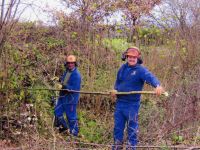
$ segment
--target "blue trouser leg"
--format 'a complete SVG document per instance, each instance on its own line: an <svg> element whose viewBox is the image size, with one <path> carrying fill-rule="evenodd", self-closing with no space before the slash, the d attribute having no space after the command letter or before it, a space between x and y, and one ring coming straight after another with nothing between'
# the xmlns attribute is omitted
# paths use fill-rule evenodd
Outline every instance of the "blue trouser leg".
<svg viewBox="0 0 200 150"><path fill-rule="evenodd" d="M137 139L138 125L138 117L139 105L130 105L128 111L128 113L126 114L128 122L127 123L128 139L128 145L127 149L130 150L135 150L137 149L133 146L136 146L138 141Z"/></svg>
<svg viewBox="0 0 200 150"><path fill-rule="evenodd" d="M75 104L68 104L64 107L67 107L65 108L66 112L66 117L67 115L70 131L70 133L75 136L77 136L79 132L78 122L77 111L76 112L77 105Z"/></svg>
<svg viewBox="0 0 200 150"><path fill-rule="evenodd" d="M63 114L65 110L64 109L64 100L61 98L59 98L56 106L55 107L54 113L56 118L57 118L58 123L57 124L58 127L61 126L64 128L67 128L67 124L64 118Z"/></svg>
<svg viewBox="0 0 200 150"><path fill-rule="evenodd" d="M116 107L114 117L115 122L114 129L114 139L115 145L114 144L113 149L115 150L122 149L122 147L117 147L115 146L117 143L118 145L121 144L122 146L123 140L123 136L125 125L125 123L127 123L128 141L127 149L134 150L135 150L134 146L138 145L137 144L137 139L138 123L138 119L139 103L134 103L118 102L116 105Z"/></svg>
<svg viewBox="0 0 200 150"><path fill-rule="evenodd" d="M118 150L122 149L123 140L124 132L125 125L126 119L123 113L123 111L121 107L119 107L121 106L117 104L115 109L114 118L114 145L112 149L114 150Z"/></svg>

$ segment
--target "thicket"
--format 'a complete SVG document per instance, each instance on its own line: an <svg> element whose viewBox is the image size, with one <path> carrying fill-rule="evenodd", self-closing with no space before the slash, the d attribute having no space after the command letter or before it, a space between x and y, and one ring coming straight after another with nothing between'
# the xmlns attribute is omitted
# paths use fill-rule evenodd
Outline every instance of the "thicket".
<svg viewBox="0 0 200 150"><path fill-rule="evenodd" d="M189 26L183 26L169 27L165 29L155 26L135 28L131 43L130 38L126 33L131 31L125 26L97 24L82 24L76 17L61 15L57 16L58 22L57 26L45 26L33 22L25 23L19 22L15 25L1 48L0 81L1 87L1 108L0 127L1 139L7 142L18 144L20 147L38 149L50 149L57 147L63 148L70 147L87 147L83 144L76 145L72 144L73 138L65 135L62 136L55 131L53 127L53 108L50 103L52 98L56 96L55 92L43 90L26 90L22 88L49 88L54 87L54 81L50 80L55 76L60 76L64 70L64 64L65 55L70 54L75 54L78 59L79 69L83 77L82 90L95 91L106 91L112 89L115 81L117 70L123 62L120 60L121 54L128 47L134 45L139 46L142 53L142 57L146 66L158 77L165 88L171 94L168 98L149 96L143 96L140 114L139 116L140 124L139 140L141 145L145 144L169 145L173 144L198 145L200 141L200 129L199 124L200 112L198 111L200 107L200 95L199 91L200 83L199 79L200 73L200 60L199 23ZM81 141L108 144L112 144L112 136L114 101L109 96L89 95L81 95L79 106L79 112L80 132L84 137L77 140ZM151 87L146 86L145 90L152 90Z"/></svg>

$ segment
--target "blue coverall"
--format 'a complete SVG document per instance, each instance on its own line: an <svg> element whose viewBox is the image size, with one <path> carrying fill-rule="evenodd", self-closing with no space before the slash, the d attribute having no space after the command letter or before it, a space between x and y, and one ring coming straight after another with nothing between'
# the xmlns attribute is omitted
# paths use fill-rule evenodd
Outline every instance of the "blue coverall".
<svg viewBox="0 0 200 150"><path fill-rule="evenodd" d="M80 94L78 93L68 92L70 93L61 92L61 93L54 111L55 115L58 119L58 124L64 126L62 127L66 129L69 127L71 135L77 136L79 131L78 122L77 111L76 111L79 98ZM81 87L81 75L76 67L71 72L68 70L66 70L61 78L61 83L63 83L67 74L68 73L70 72L71 73L69 78L66 84L64 86L63 84L63 89L74 90L75 90L79 91ZM64 113L66 114L68 122L66 122L63 115Z"/></svg>
<svg viewBox="0 0 200 150"><path fill-rule="evenodd" d="M117 95L117 99L116 104L114 115L114 144L113 149L115 150L122 149L123 140L125 125L127 122L128 141L128 145L129 149L131 149L135 150L134 146L136 146L138 141L137 139L138 125L138 114L140 106L140 100L141 94L132 94L128 95ZM154 87L156 87L160 85L160 83L156 77L146 68L139 64L134 65L136 66L129 66L128 63L122 65L118 72L116 81L114 89L120 92L138 91L142 91L145 82L146 83L147 83ZM132 148L130 147L133 146Z"/></svg>

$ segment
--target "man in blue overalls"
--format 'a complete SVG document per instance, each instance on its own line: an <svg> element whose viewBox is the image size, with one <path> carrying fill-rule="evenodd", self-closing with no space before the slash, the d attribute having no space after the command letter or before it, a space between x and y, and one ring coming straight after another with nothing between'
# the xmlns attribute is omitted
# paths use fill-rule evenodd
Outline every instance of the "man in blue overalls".
<svg viewBox="0 0 200 150"><path fill-rule="evenodd" d="M137 141L138 123L138 114L140 106L140 100L141 94L131 94L129 95L117 95L116 105L114 115L114 141L113 150L121 150L123 147L123 139L125 126L127 123L128 141L127 149L136 150L135 146L137 145L138 139ZM142 91L144 83L147 83L154 87L155 89L156 94L159 95L164 91L158 80L149 70L139 63L138 62L138 58L140 58L140 53L138 48L136 47L132 47L134 48L128 48L125 55L126 57L126 63L122 65L118 72L116 80L114 89L111 94L115 97L117 91L118 92L141 91Z"/></svg>
<svg viewBox="0 0 200 150"><path fill-rule="evenodd" d="M55 110L55 116L57 119L57 125L58 127L62 127L61 130L67 130L69 126L70 133L75 136L77 136L79 132L78 124L77 111L77 106L79 99L80 94L79 93L69 92L66 90L73 90L80 91L81 85L81 75L77 69L76 58L74 55L70 55L66 57L66 70L61 78L62 89L64 89L67 91L62 91L60 92L60 96L56 105ZM67 118L67 123L65 120L63 114L65 113Z"/></svg>

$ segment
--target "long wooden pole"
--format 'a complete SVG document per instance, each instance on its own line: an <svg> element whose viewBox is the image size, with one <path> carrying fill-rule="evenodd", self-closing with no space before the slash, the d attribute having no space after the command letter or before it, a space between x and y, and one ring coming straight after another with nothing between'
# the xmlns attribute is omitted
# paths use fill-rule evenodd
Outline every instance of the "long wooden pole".
<svg viewBox="0 0 200 150"><path fill-rule="evenodd" d="M64 89L48 88L22 88L20 89L29 90L43 90L58 91L65 91L71 93L75 93L86 94L90 94L105 95L109 95L112 93L108 91L106 92L102 92L96 91L98 92L88 91L82 91L72 90ZM155 95L156 94L155 91L131 91L129 92L116 92L116 95L122 95L137 94L151 94ZM165 97L169 96L168 92L164 92L164 93L161 94L165 96L167 96Z"/></svg>

